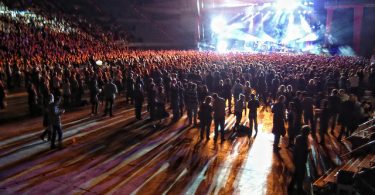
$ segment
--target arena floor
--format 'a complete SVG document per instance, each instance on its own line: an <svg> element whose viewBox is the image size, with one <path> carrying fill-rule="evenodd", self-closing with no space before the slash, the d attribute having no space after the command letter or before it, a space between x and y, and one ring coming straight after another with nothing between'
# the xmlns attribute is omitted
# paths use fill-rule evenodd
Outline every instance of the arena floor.
<svg viewBox="0 0 375 195"><path fill-rule="evenodd" d="M157 194L287 194L287 187L293 166L291 161L292 153L286 148L287 138L283 138L282 142L283 146L279 153L274 153L272 149L273 137L271 133L272 123L271 113L266 111L259 111L259 132L256 138L250 139L246 136L233 135L232 128L235 121L234 114L226 118L226 141L214 143L212 128L210 141L199 141L199 129L189 126L185 116L175 124L168 120L155 125L147 121L148 115L144 110L142 121L136 121L133 108L121 102L116 103L115 117L90 116L88 107L67 113L63 116L64 148L59 150L50 150L48 142L43 142L39 137L43 129L41 118L28 119L11 122L0 125L0 194ZM334 144L329 146L330 156L335 155ZM313 158L319 161L319 155ZM322 149L317 147L317 154ZM246 123L245 116L242 123Z"/></svg>

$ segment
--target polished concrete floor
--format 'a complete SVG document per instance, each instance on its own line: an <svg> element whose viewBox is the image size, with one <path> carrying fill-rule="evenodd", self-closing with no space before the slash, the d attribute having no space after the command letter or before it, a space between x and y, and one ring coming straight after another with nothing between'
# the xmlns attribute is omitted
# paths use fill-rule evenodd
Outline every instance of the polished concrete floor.
<svg viewBox="0 0 375 195"><path fill-rule="evenodd" d="M293 167L291 159L292 152L284 147L277 154L272 151L273 136L271 132L272 124L272 117L270 112L264 111L259 112L259 134L254 138L233 134L232 130L235 120L233 115L226 117L226 142L213 142L213 128L211 128L211 141L200 141L198 128L189 126L185 116L175 123L165 119L159 124L151 123L144 119L148 118L147 112L143 112L144 120L138 121L134 119L134 108L121 102L116 104L115 114L113 118L89 115L89 108L84 108L67 113L63 116L64 146L61 150L50 150L48 143L38 139L42 131L42 118L27 119L0 124L0 194L276 194L280 195L287 194L287 187ZM281 144L286 146L287 138L283 138ZM248 119L244 117L242 123L246 123ZM335 150L330 148L326 151Z"/></svg>

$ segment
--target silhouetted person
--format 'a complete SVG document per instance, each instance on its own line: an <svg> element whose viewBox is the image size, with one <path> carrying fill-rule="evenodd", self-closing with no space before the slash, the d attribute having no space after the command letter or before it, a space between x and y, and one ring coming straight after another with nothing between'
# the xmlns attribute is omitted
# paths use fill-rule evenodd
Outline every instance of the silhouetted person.
<svg viewBox="0 0 375 195"><path fill-rule="evenodd" d="M330 113L331 125L331 134L333 134L335 129L338 116L341 103L341 100L338 94L338 90L337 89L333 89L331 94L328 98L328 109Z"/></svg>
<svg viewBox="0 0 375 195"><path fill-rule="evenodd" d="M90 82L89 90L90 92L90 101L92 109L91 108L91 113L95 115L98 113L99 97L100 90L98 86L98 83L95 75L94 77Z"/></svg>
<svg viewBox="0 0 375 195"><path fill-rule="evenodd" d="M225 100L226 103L228 100L228 114L231 114L232 102L232 92L231 88L232 90L231 82L229 78L228 77L225 81L224 86L223 84L222 94L223 92L223 97Z"/></svg>
<svg viewBox="0 0 375 195"><path fill-rule="evenodd" d="M308 140L308 136L310 132L310 127L306 125L304 126L303 126L301 130L301 134L296 137L295 146L295 148L293 154L293 161L295 168L292 178L292 179L288 187L288 190L291 194L294 190L295 185L297 185L297 193L295 194L303 194L303 185L305 174L306 169L305 164L306 164L309 151Z"/></svg>
<svg viewBox="0 0 375 195"><path fill-rule="evenodd" d="M315 129L314 112L314 102L312 98L308 96L308 94L304 92L302 95L302 99L301 103L303 112L304 122L305 125L309 125L311 126L312 134L315 138Z"/></svg>
<svg viewBox="0 0 375 195"><path fill-rule="evenodd" d="M28 94L28 99L29 111L31 116L35 116L37 113L38 108L37 103L38 105L38 99L37 92L35 88L34 84L31 84L28 88L27 90Z"/></svg>
<svg viewBox="0 0 375 195"><path fill-rule="evenodd" d="M225 139L224 137L225 119L225 100L217 95L218 94L213 94L213 96L212 96L214 100L213 104L214 114L215 132L214 140L217 141L218 136L219 132L219 127L220 129L221 135L221 139L222 143Z"/></svg>
<svg viewBox="0 0 375 195"><path fill-rule="evenodd" d="M255 132L255 136L257 135L258 131L257 114L257 109L259 108L260 104L259 100L256 99L255 94L251 94L250 97L250 101L248 102L249 114L250 131L252 131L254 126Z"/></svg>
<svg viewBox="0 0 375 195"><path fill-rule="evenodd" d="M192 124L193 121L195 126L197 123L197 118L198 102L197 89L197 85L193 83L190 83L188 88L185 93L186 103L186 107L188 114L189 124Z"/></svg>
<svg viewBox="0 0 375 195"><path fill-rule="evenodd" d="M179 85L178 87L177 82L174 78L171 82L171 86L169 90L170 90L170 98L171 106L173 114L173 121L177 121L180 117L180 115L179 110L180 112L179 104L180 100L179 93Z"/></svg>
<svg viewBox="0 0 375 195"><path fill-rule="evenodd" d="M56 133L58 137L58 144L60 148L62 145L62 131L61 116L65 111L59 107L61 103L61 97L58 97L57 100L52 103L49 111L50 112L50 116L49 116L51 121L52 127L51 147L51 149L52 149L56 147L55 143L56 139Z"/></svg>
<svg viewBox="0 0 375 195"><path fill-rule="evenodd" d="M235 129L237 129L242 119L242 114L243 110L245 107L245 97L242 93L241 95L240 93L239 98L234 98L236 99L235 106L235 116L236 116Z"/></svg>
<svg viewBox="0 0 375 195"><path fill-rule="evenodd" d="M204 99L206 100L200 105L199 111L200 127L201 127L200 134L200 139L204 140L204 133L206 136L206 140L209 140L210 127L212 122L212 116L213 108L211 104L212 100L212 96L208 96Z"/></svg>
<svg viewBox="0 0 375 195"><path fill-rule="evenodd" d="M136 119L139 120L143 119L141 117L141 113L144 100L144 94L140 85L136 85L135 87L134 94L135 110Z"/></svg>
<svg viewBox="0 0 375 195"><path fill-rule="evenodd" d="M109 114L112 118L113 114L112 111L114 102L116 95L118 92L116 85L111 81L113 80L109 80L105 86L104 85L104 90L105 104L105 110L104 115L105 117L108 113L109 111Z"/></svg>
<svg viewBox="0 0 375 195"><path fill-rule="evenodd" d="M272 132L274 135L274 143L273 145L274 151L278 151L280 149L279 145L280 139L280 137L285 135L285 123L284 125L285 117L285 105L284 107L285 96L280 96L277 101L277 103L272 106L272 112L274 113L273 118L273 127Z"/></svg>

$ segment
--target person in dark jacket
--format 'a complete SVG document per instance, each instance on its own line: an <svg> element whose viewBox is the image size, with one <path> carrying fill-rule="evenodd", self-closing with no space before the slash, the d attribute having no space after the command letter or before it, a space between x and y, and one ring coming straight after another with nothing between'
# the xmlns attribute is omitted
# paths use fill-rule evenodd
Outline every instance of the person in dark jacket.
<svg viewBox="0 0 375 195"><path fill-rule="evenodd" d="M255 132L256 132L254 136L256 136L258 132L257 114L257 111L260 105L260 103L258 99L257 100L255 94L251 94L250 97L250 101L248 102L249 114L250 131L252 131L252 130L254 126Z"/></svg>
<svg viewBox="0 0 375 195"><path fill-rule="evenodd" d="M100 88L99 90L97 79L95 75L92 80L91 79L89 88L90 94L90 101L92 106L91 113L91 114L96 115L98 112L99 98Z"/></svg>
<svg viewBox="0 0 375 195"><path fill-rule="evenodd" d="M208 96L204 99L206 100L200 105L199 112L200 125L201 129L200 134L200 139L203 140L204 138L204 134L206 134L206 140L209 140L210 127L212 122L212 116L213 108L211 104L212 100L212 96Z"/></svg>
<svg viewBox="0 0 375 195"><path fill-rule="evenodd" d="M228 77L225 81L224 86L223 84L223 89L221 90L223 90L222 94L223 92L223 97L225 100L225 102L228 102L228 114L231 114L232 102L232 89L231 82L229 78Z"/></svg>
<svg viewBox="0 0 375 195"><path fill-rule="evenodd" d="M179 104L180 100L179 93L179 87L176 80L174 78L171 82L171 86L169 90L170 90L170 98L171 106L173 114L173 121L177 121L180 117L180 115L179 110L180 112Z"/></svg>
<svg viewBox="0 0 375 195"><path fill-rule="evenodd" d="M137 120L141 120L142 119L141 115L142 107L144 100L144 94L143 92L140 84L139 84L135 86L134 94L133 98L134 96L135 108L135 112L136 118Z"/></svg>
<svg viewBox="0 0 375 195"><path fill-rule="evenodd" d="M314 111L314 102L312 98L308 96L307 92L302 94L302 99L301 103L303 112L304 122L305 125L309 125L311 126L312 134L315 138L315 128Z"/></svg>
<svg viewBox="0 0 375 195"><path fill-rule="evenodd" d="M151 82L149 87L147 95L148 95L147 101L148 99L148 105L147 105L150 117L149 121L150 120L155 120L156 116L155 108L156 104L155 100L156 96L156 94L155 83L153 81L149 81Z"/></svg>
<svg viewBox="0 0 375 195"><path fill-rule="evenodd" d="M235 111L236 121L234 127L236 129L237 129L242 119L242 114L243 110L245 107L245 97L242 93L241 95L240 93L238 101L237 99L235 103Z"/></svg>
<svg viewBox="0 0 375 195"><path fill-rule="evenodd" d="M219 131L219 127L220 129L221 135L221 139L222 143L225 139L224 137L225 119L225 100L217 95L215 92L212 96L214 100L213 105L214 114L215 132L214 141L216 142L218 137Z"/></svg>
<svg viewBox="0 0 375 195"><path fill-rule="evenodd" d="M185 103L184 105L185 101L184 102L185 98L184 95L185 91L184 87L182 83L182 82L179 81L178 83L179 99L179 109L180 117L182 117L184 113L184 109Z"/></svg>
<svg viewBox="0 0 375 195"><path fill-rule="evenodd" d="M291 193L295 190L294 189L295 185L297 185L297 194L303 194L303 183L305 175L306 169L306 164L309 151L308 138L308 136L310 132L310 127L306 125L302 127L301 131L302 133L296 137L295 148L293 154L293 161L295 169L293 174L292 179L288 187L288 192Z"/></svg>
<svg viewBox="0 0 375 195"><path fill-rule="evenodd" d="M194 83L190 83L188 88L185 93L186 103L186 107L188 114L189 124L192 124L193 121L195 126L197 123L197 116L198 102L197 89L197 85Z"/></svg>
<svg viewBox="0 0 375 195"><path fill-rule="evenodd" d="M331 131L330 129L331 134L334 134L334 130L336 126L337 118L338 116L341 103L341 100L339 96L338 91L337 89L333 89L331 94L328 98L328 109L330 113L331 127Z"/></svg>
<svg viewBox="0 0 375 195"><path fill-rule="evenodd" d="M30 86L29 86L27 91L28 93L28 99L29 111L31 116L35 116L37 114L38 106L37 107L38 103L38 99L37 92L35 88L34 84L30 84Z"/></svg>
<svg viewBox="0 0 375 195"><path fill-rule="evenodd" d="M112 111L114 102L116 95L118 92L116 85L113 83L112 79L110 79L105 86L104 89L105 104L105 108L104 115L105 117L108 113L109 111L109 114L112 118L113 114Z"/></svg>
<svg viewBox="0 0 375 195"><path fill-rule="evenodd" d="M58 97L56 101L53 102L55 103L50 104L49 115L50 113L49 117L51 121L52 128L51 147L51 149L53 149L57 146L55 144L56 138L56 133L58 137L58 144L60 148L62 145L62 132L61 115L66 111L62 109L60 109L61 99L61 97Z"/></svg>
<svg viewBox="0 0 375 195"><path fill-rule="evenodd" d="M284 103L285 99L285 96L282 96L278 97L277 103L272 106L272 112L274 113L273 118L273 127L272 132L274 135L275 136L273 145L274 151L278 151L280 149L279 145L280 139L280 137L285 135L285 123L284 125L285 117L285 107Z"/></svg>

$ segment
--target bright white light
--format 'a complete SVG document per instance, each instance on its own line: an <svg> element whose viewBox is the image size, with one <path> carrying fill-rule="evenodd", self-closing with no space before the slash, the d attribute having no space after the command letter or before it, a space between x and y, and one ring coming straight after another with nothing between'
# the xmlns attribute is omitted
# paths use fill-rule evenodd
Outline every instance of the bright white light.
<svg viewBox="0 0 375 195"><path fill-rule="evenodd" d="M275 4L274 3L275 9L280 10L284 10L290 12L292 12L300 6L301 6L301 4L300 0L277 0Z"/></svg>
<svg viewBox="0 0 375 195"><path fill-rule="evenodd" d="M213 19L211 23L211 30L216 33L220 33L225 27L226 26L226 22L224 18L221 16L220 16L213 18Z"/></svg>
<svg viewBox="0 0 375 195"><path fill-rule="evenodd" d="M228 43L227 42L223 40L219 40L217 44L216 50L221 53L226 52L228 47Z"/></svg>

